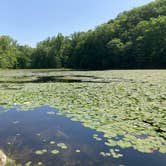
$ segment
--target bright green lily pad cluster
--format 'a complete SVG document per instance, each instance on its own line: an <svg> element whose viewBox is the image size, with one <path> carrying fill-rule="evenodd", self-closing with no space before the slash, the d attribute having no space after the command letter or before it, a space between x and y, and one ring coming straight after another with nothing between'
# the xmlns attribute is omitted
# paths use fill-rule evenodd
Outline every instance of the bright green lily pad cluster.
<svg viewBox="0 0 166 166"><path fill-rule="evenodd" d="M35 153L37 155L44 155L42 154L47 153L47 149L44 149L40 150L36 150Z"/></svg>
<svg viewBox="0 0 166 166"><path fill-rule="evenodd" d="M111 71L87 71L83 72L79 71L66 71L62 72L58 71L47 71L47 72L32 70L9 70L11 71L0 70L0 105L4 107L9 108L16 106L22 106L22 110L26 110L43 105L49 105L59 109L59 114L67 116L74 120L79 121L85 126L96 130L102 132L107 140L105 143L108 146L113 147L118 146L122 148L127 148L132 147L141 152L151 153L156 150L166 154L166 70L155 70ZM66 78L79 78L83 81L80 83L53 82L51 83L35 83L34 80L42 76L53 76L55 77L62 76ZM22 83L22 78L30 79L26 82Z"/></svg>
<svg viewBox="0 0 166 166"><path fill-rule="evenodd" d="M57 143L54 141L50 141L51 146L52 145L55 145Z"/></svg>
<svg viewBox="0 0 166 166"><path fill-rule="evenodd" d="M62 149L67 149L68 148L67 145L66 145L63 143L59 143L56 145Z"/></svg>
<svg viewBox="0 0 166 166"><path fill-rule="evenodd" d="M64 143L57 143L57 145L55 141L50 141L49 143L50 145L54 145L62 149L67 149L68 148L66 144ZM41 150L36 150L35 153L37 155L43 155L49 151L47 149L43 149ZM57 149L54 149L50 151L51 154L56 155L60 153L61 152Z"/></svg>
<svg viewBox="0 0 166 166"><path fill-rule="evenodd" d="M51 151L51 154L55 155L59 154L59 150L55 149Z"/></svg>
<svg viewBox="0 0 166 166"><path fill-rule="evenodd" d="M100 152L100 155L104 157L110 157L117 158L124 157L122 156L124 155L119 153L119 149L115 149L114 151L114 149L110 149L109 152Z"/></svg>
<svg viewBox="0 0 166 166"><path fill-rule="evenodd" d="M94 134L93 137L94 139L98 141L102 141L102 138L99 137L98 134Z"/></svg>

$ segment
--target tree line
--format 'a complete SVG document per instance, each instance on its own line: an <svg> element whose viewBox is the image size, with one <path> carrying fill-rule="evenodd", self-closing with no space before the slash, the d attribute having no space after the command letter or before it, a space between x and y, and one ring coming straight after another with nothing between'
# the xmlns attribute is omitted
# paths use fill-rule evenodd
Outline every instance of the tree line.
<svg viewBox="0 0 166 166"><path fill-rule="evenodd" d="M18 44L17 41L8 36L0 36L0 68L62 68L85 69L127 69L150 68L166 68L166 0L157 0L153 2L141 7L136 8L130 11L121 13L114 19L97 27L93 30L90 30L86 32L75 32L69 36L65 36L60 33L56 36L47 38L47 39L38 43L35 49L28 46L23 46Z"/></svg>

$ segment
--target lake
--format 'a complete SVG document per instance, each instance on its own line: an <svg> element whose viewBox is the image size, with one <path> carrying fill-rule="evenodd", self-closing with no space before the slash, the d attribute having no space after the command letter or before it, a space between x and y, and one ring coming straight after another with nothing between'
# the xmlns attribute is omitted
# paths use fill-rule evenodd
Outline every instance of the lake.
<svg viewBox="0 0 166 166"><path fill-rule="evenodd" d="M0 110L0 149L3 149L8 156L13 159L18 163L24 165L28 164L33 166L37 165L50 166L56 165L57 166L67 165L68 166L76 166L74 165L83 166L120 166L124 165L129 166L165 166L166 160L166 155L162 154L157 151L150 153L142 153L137 151L132 148L125 148L123 149L117 146L111 148L105 145L106 138L104 138L102 132L98 132L92 129L85 127L79 122L73 121L69 118L58 114L58 110L54 108L47 106L38 107L27 111L21 111L19 107L12 108L8 111L6 113L2 107ZM103 156L101 152L109 152L110 149L112 149L116 152L120 152L123 156L120 158L114 158L110 156Z"/></svg>

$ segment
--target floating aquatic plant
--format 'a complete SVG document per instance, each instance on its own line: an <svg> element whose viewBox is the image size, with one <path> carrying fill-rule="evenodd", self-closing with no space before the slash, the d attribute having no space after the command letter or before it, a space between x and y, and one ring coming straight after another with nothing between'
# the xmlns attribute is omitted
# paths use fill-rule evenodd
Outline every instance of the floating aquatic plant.
<svg viewBox="0 0 166 166"><path fill-rule="evenodd" d="M32 161L27 161L29 162L25 163L25 166L31 166L32 165Z"/></svg>
<svg viewBox="0 0 166 166"><path fill-rule="evenodd" d="M24 110L28 110L43 105L49 105L59 109L59 114L67 116L76 121L80 121L85 126L96 130L103 133L106 140L105 144L111 148L117 146L124 148L131 147L141 152L151 153L153 151L157 150L163 153L166 153L166 78L166 70L152 70L154 71L147 70L141 71L137 70L129 71L95 71L83 72L79 71L57 72L52 72L51 75L56 76L62 76L66 77L68 75L72 76L72 78L76 78L76 75L89 76L87 77L81 77L82 83L65 83L61 82L51 83L33 83L33 81L37 79L39 75L44 77L50 75L49 71L46 73L39 72L35 75L32 70L21 70L17 71L11 70L10 72L1 70L0 73L1 77L0 90L0 106L4 107L6 111L8 108L20 106ZM15 77L25 77L26 74L30 82L32 79L32 83L28 83L21 84L18 80L14 80ZM143 134L147 134L146 138L139 138ZM121 139L114 139L120 136L124 137ZM97 135L94 139L98 139Z"/></svg>
<svg viewBox="0 0 166 166"><path fill-rule="evenodd" d="M47 153L47 149L44 149L40 150L36 150L35 153L37 155L44 155L42 154Z"/></svg>
<svg viewBox="0 0 166 166"><path fill-rule="evenodd" d="M55 155L59 154L59 151L55 149L51 151L51 154Z"/></svg>
<svg viewBox="0 0 166 166"><path fill-rule="evenodd" d="M98 134L94 134L93 137L94 139L98 141L102 141L102 138L99 137Z"/></svg>
<svg viewBox="0 0 166 166"><path fill-rule="evenodd" d="M57 143L54 141L50 141L51 146L52 145L55 145Z"/></svg>
<svg viewBox="0 0 166 166"><path fill-rule="evenodd" d="M115 150L117 149L113 150L115 149L110 149L109 152L100 152L100 155L104 157L108 157L119 158L123 157L123 154L120 154L119 151Z"/></svg>
<svg viewBox="0 0 166 166"><path fill-rule="evenodd" d="M42 162L38 162L37 165L43 165L43 163Z"/></svg>
<svg viewBox="0 0 166 166"><path fill-rule="evenodd" d="M68 147L63 143L59 143L56 145L62 149L67 149Z"/></svg>

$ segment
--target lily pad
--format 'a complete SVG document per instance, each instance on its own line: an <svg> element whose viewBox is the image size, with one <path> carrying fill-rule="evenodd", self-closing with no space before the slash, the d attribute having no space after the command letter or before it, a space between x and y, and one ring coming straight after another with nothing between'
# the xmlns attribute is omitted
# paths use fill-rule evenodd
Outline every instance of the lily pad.
<svg viewBox="0 0 166 166"><path fill-rule="evenodd" d="M59 151L55 149L51 151L51 154L55 155L59 154Z"/></svg>

